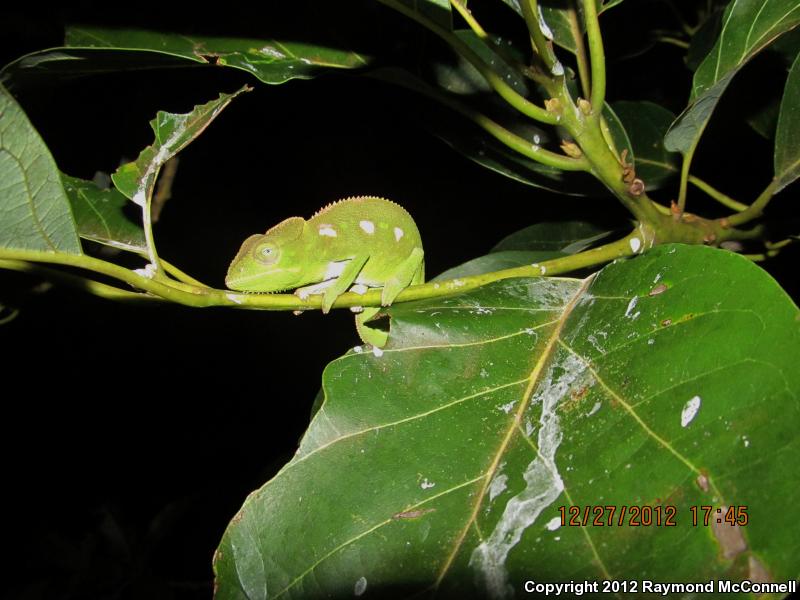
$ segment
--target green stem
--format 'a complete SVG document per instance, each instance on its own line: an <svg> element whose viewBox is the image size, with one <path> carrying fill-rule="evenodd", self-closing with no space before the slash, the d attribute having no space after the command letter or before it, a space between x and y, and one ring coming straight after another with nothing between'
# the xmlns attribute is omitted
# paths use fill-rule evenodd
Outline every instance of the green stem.
<svg viewBox="0 0 800 600"><path fill-rule="evenodd" d="M588 171L590 167L588 162L584 157L574 158L547 150L528 140L519 136L508 130L482 113L463 104L450 96L431 87L427 86L417 91L451 108L473 122L506 146L539 163L565 171Z"/></svg>
<svg viewBox="0 0 800 600"><path fill-rule="evenodd" d="M424 26L444 40L460 55L471 63L481 74L490 86L510 105L523 114L537 121L548 124L556 124L559 120L558 116L532 103L519 94L510 86L461 40L451 32L436 24L417 12L396 0L378 0L381 2Z"/></svg>
<svg viewBox="0 0 800 600"><path fill-rule="evenodd" d="M23 263L50 263L86 269L124 281L138 288L164 299L194 307L224 306L248 309L273 310L301 310L322 309L322 295L313 295L303 300L292 294L251 294L206 288L198 288L191 293L139 275L118 265L88 256L20 250L2 249L0 253L0 268L19 270L36 269L38 265L27 266ZM583 252L542 262L534 265L503 270L496 272L409 287L399 294L395 302L399 302L457 294L503 279L518 277L538 277L544 275L556 275L605 263L617 258L631 255L653 245L653 235L640 226L623 239ZM377 289L362 295L350 292L341 295L334 304L334 308L361 306L381 306L381 290ZM97 282L88 281L85 289L102 294L117 289ZM119 299L132 297L119 290L106 296ZM70 276L69 283L74 284L78 276Z"/></svg>
<svg viewBox="0 0 800 600"><path fill-rule="evenodd" d="M709 184L702 180L692 175L688 175L688 182L691 183L707 194L708 196L727 207L737 211L743 211L747 209L747 205L737 201L724 193L714 188Z"/></svg>
<svg viewBox="0 0 800 600"><path fill-rule="evenodd" d="M582 0L588 41L591 70L591 103L594 109L593 113L599 117L602 113L602 108L604 104L606 87L604 50L596 7L595 0Z"/></svg>
<svg viewBox="0 0 800 600"><path fill-rule="evenodd" d="M573 38L576 44L576 58L579 76L584 98L589 98L591 94L591 89L590 70L583 33L581 30L576 7L573 0L567 9L567 16Z"/></svg>
<svg viewBox="0 0 800 600"><path fill-rule="evenodd" d="M585 171L589 170L589 164L583 157L573 158L547 150L520 137L504 128L481 113L473 112L467 109L465 114L483 129L511 149L539 163L558 169L568 171Z"/></svg>
<svg viewBox="0 0 800 600"><path fill-rule="evenodd" d="M450 0L450 3L464 19L472 30L479 38L488 43L489 39L487 33L475 18L462 0Z"/></svg>
<svg viewBox="0 0 800 600"><path fill-rule="evenodd" d="M700 137L698 136L693 142L683 157L680 175L680 183L678 200L677 204L682 214L685 210L690 169L694 154L698 146Z"/></svg>
<svg viewBox="0 0 800 600"><path fill-rule="evenodd" d="M160 258L161 265L164 267L165 271L174 277L179 281L191 286L208 288L210 287L187 274L162 258Z"/></svg>
<svg viewBox="0 0 800 600"><path fill-rule="evenodd" d="M520 3L523 11L523 15L529 32L533 49L539 56L548 71L552 74L554 67L559 63L553 51L552 45L544 33L540 21L540 10L538 6L538 0L522 0ZM563 66L561 75L563 77Z"/></svg>
<svg viewBox="0 0 800 600"><path fill-rule="evenodd" d="M7 259L0 259L0 268L17 271L42 275L49 280L74 287L106 299L115 300L153 301L163 301L163 299L157 296L125 290L100 282L95 281L27 261Z"/></svg>
<svg viewBox="0 0 800 600"><path fill-rule="evenodd" d="M771 200L774 195L779 183L778 179L773 179L770 183L752 204L742 211L737 214L732 215L727 218L728 223L732 226L736 226L747 223L754 219L758 218Z"/></svg>

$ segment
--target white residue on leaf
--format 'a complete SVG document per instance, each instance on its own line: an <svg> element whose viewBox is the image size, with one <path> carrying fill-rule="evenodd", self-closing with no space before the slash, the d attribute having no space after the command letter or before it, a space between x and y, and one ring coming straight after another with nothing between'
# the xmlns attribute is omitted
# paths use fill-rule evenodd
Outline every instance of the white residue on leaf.
<svg viewBox="0 0 800 600"><path fill-rule="evenodd" d="M357 346L353 348L353 351L358 354L362 353L363 352L363 348L361 346Z"/></svg>
<svg viewBox="0 0 800 600"><path fill-rule="evenodd" d="M436 484L433 482L431 482L426 478L421 482L420 487L423 489L428 489L433 488Z"/></svg>
<svg viewBox="0 0 800 600"><path fill-rule="evenodd" d="M460 279L454 279L452 283L453 287L461 287L465 285L465 283Z"/></svg>
<svg viewBox="0 0 800 600"><path fill-rule="evenodd" d="M530 420L526 420L525 428L526 436L530 437L533 432L534 432L535 428L533 424L532 424Z"/></svg>
<svg viewBox="0 0 800 600"><path fill-rule="evenodd" d="M638 302L638 296L634 296L630 301L625 312L625 317L632 318L636 318L631 316L631 314L633 310L636 306Z"/></svg>
<svg viewBox="0 0 800 600"><path fill-rule="evenodd" d="M600 345L595 335L591 335L587 336L587 339L590 343L596 350L602 354L606 353L605 349L601 346Z"/></svg>
<svg viewBox="0 0 800 600"><path fill-rule="evenodd" d="M489 487L489 500L492 501L499 495L506 490L508 477L506 474L501 474L494 477Z"/></svg>
<svg viewBox="0 0 800 600"><path fill-rule="evenodd" d="M367 587L367 580L363 575L355 582L354 589L354 595L358 597L362 595L365 591Z"/></svg>
<svg viewBox="0 0 800 600"><path fill-rule="evenodd" d="M519 542L526 529L534 523L543 510L552 504L562 493L564 484L555 461L555 456L562 439L559 417L556 410L561 399L567 397L570 388L584 379L585 365L571 353L552 362L530 400L531 410L539 407L538 455L527 466L523 474L527 487L508 501L502 514L493 531L473 550L469 564L476 570L483 581L491 598L513 597L514 589L509 582L505 564L509 553Z"/></svg>
<svg viewBox="0 0 800 600"><path fill-rule="evenodd" d="M662 277L662 273L658 273L655 277L653 281L653 284L657 284L661 278Z"/></svg>
<svg viewBox="0 0 800 600"><path fill-rule="evenodd" d="M750 442L747 436L742 436L743 443L745 447L749 447L750 443Z"/></svg>
<svg viewBox="0 0 800 600"><path fill-rule="evenodd" d="M484 368L481 368L479 375L481 378L485 378L489 376L489 375L488 371Z"/></svg>
<svg viewBox="0 0 800 600"><path fill-rule="evenodd" d="M655 343L655 339L653 338L649 338L647 342L649 346L650 345L653 345Z"/></svg>
<svg viewBox="0 0 800 600"><path fill-rule="evenodd" d="M681 413L681 426L685 428L691 423L696 416L701 406L701 396L694 396L684 406Z"/></svg>
<svg viewBox="0 0 800 600"><path fill-rule="evenodd" d="M590 417L597 413L600 410L602 403L601 401L596 401L591 410L587 413L586 414L587 417Z"/></svg>
<svg viewBox="0 0 800 600"><path fill-rule="evenodd" d="M503 405L497 408L503 412L507 414L509 414L513 408L516 402L517 401L512 401L508 403Z"/></svg>
<svg viewBox="0 0 800 600"><path fill-rule="evenodd" d="M287 56L277 49L272 46L267 45L262 47L259 51L263 54L270 57L278 59L283 59Z"/></svg>
<svg viewBox="0 0 800 600"><path fill-rule="evenodd" d="M545 526L549 531L555 531L561 527L561 518L557 516L551 519Z"/></svg>
<svg viewBox="0 0 800 600"><path fill-rule="evenodd" d="M379 357L383 356L383 351L378 347L373 345L372 350L372 354L377 358L381 358Z"/></svg>

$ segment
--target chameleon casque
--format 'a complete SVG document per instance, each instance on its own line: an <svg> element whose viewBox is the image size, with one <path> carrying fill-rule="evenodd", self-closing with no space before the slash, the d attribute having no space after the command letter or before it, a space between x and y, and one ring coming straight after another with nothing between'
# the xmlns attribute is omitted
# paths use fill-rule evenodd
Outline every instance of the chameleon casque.
<svg viewBox="0 0 800 600"><path fill-rule="evenodd" d="M315 294L323 294L322 312L327 313L336 299L347 290L363 294L370 288L382 288L381 305L388 306L407 286L424 283L424 254L418 228L406 210L393 202L379 197L364 196L347 198L327 205L307 220L300 217L290 217L262 234L252 235L245 240L229 268L225 282L230 289L249 292L273 292L296 289L295 294L302 298ZM377 347L384 346L389 335L384 331L368 327L364 324L381 309L369 306L356 316L356 327L362 340Z"/></svg>

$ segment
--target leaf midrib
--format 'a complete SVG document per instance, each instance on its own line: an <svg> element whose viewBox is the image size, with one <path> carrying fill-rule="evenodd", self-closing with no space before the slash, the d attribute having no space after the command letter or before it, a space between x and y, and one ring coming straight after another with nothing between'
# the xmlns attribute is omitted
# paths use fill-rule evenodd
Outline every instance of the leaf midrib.
<svg viewBox="0 0 800 600"><path fill-rule="evenodd" d="M543 372L553 355L553 350L558 343L563 327L580 299L595 277L591 276L586 279L566 305L561 316L556 322L552 332L542 352L534 365L528 378L528 385L523 393L522 399L514 415L489 467L486 471L480 491L476 494L473 509L440 571L433 586L434 589L438 588L442 581L449 571L463 545L469 531L475 522L490 484L498 469L501 460L511 440L514 436L524 413L528 408L534 392Z"/></svg>

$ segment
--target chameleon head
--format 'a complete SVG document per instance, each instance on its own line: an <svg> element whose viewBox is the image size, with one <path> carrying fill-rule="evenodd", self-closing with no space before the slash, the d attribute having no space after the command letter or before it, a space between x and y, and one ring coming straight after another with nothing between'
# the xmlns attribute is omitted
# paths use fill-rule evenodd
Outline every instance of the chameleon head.
<svg viewBox="0 0 800 600"><path fill-rule="evenodd" d="M227 287L236 291L271 292L292 289L303 285L301 265L305 264L305 249L302 241L305 222L301 217L293 217L280 223L262 235L253 235L245 240L229 268L225 281Z"/></svg>

